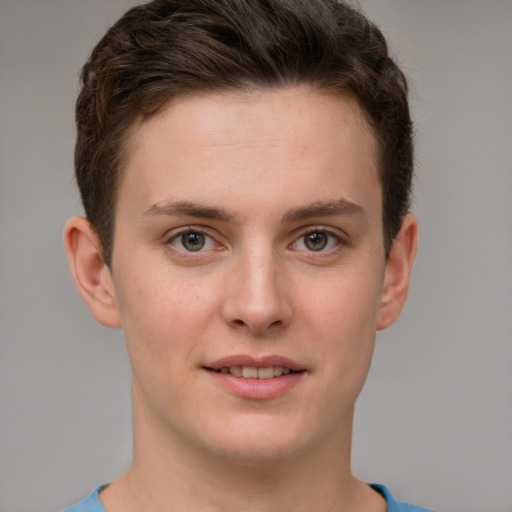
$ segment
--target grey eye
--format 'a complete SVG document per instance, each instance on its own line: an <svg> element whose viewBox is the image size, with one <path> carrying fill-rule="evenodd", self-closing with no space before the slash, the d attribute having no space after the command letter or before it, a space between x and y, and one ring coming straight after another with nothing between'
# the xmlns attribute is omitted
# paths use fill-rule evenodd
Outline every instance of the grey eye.
<svg viewBox="0 0 512 512"><path fill-rule="evenodd" d="M205 244L205 236L203 233L195 232L186 232L181 235L181 242L184 248L188 250L193 252L198 251L204 248Z"/></svg>
<svg viewBox="0 0 512 512"><path fill-rule="evenodd" d="M320 251L324 249L328 245L329 239L327 234L323 232L312 232L304 235L304 243L307 248L313 251Z"/></svg>

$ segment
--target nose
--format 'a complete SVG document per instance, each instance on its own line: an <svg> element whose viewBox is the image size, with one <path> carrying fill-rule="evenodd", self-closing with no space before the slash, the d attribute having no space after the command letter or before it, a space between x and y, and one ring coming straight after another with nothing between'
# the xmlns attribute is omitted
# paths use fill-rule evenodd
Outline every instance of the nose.
<svg viewBox="0 0 512 512"><path fill-rule="evenodd" d="M242 256L232 263L225 289L225 298L223 306L223 313L224 319L232 328L245 329L255 336L263 336L280 331L290 323L292 316L292 310L290 298L291 289L277 259L273 256L272 251L255 250L250 253Z"/></svg>

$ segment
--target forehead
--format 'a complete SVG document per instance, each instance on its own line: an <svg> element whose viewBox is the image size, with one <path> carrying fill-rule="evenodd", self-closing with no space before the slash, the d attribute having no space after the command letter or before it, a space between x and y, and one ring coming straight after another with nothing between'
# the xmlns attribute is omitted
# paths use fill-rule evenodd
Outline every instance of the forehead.
<svg viewBox="0 0 512 512"><path fill-rule="evenodd" d="M129 154L134 152L144 141L148 132L154 130L153 126L170 125L174 119L176 124L181 123L177 130L173 135L176 139L186 139L190 143L222 144L234 138L243 143L247 135L265 142L273 137L277 144L280 137L311 136L312 141L318 142L318 136L328 135L323 131L327 128L335 137L342 137L347 133L366 134L369 144L376 146L373 133L357 101L349 97L326 92L321 92L306 86L296 86L286 88L225 91L179 96L171 101L155 115L144 121L136 123L129 134L127 147ZM325 141L328 145L330 137L326 137Z"/></svg>
<svg viewBox="0 0 512 512"><path fill-rule="evenodd" d="M380 187L377 168L377 148L375 138L356 102L347 98L315 92L305 87L275 89L239 93L227 92L187 96L174 101L152 118L134 127L128 141L126 165L120 187L120 198L129 190L144 196L143 201L153 204L166 199L195 199L194 195L216 194L219 200L236 203L237 199L231 192L238 194L264 194L267 201L280 200L280 194L268 194L286 186L298 200L315 192L318 200L339 199L333 196L333 189L343 182L343 187L338 192L354 202L360 202L366 193L377 188L380 202Z"/></svg>

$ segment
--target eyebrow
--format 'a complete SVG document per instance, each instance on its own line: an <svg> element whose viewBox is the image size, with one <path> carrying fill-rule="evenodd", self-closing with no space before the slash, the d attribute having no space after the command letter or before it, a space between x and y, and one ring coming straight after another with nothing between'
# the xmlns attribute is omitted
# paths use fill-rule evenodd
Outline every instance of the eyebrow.
<svg viewBox="0 0 512 512"><path fill-rule="evenodd" d="M231 222L236 218L236 213L219 208L189 201L178 201L174 202L162 202L151 205L142 215L142 218L155 215L176 216L182 215L199 218L215 220L226 222ZM321 217L343 215L365 215L365 210L360 205L344 199L331 201L317 202L301 207L289 210L282 216L282 223L291 223L315 217Z"/></svg>
<svg viewBox="0 0 512 512"><path fill-rule="evenodd" d="M142 214L142 218L155 215L176 216L186 216L223 221L228 222L233 220L235 216L234 214L222 209L188 201L179 201L175 202L169 202L157 203L151 206Z"/></svg>
<svg viewBox="0 0 512 512"><path fill-rule="evenodd" d="M316 202L306 206L290 210L283 215L283 223L289 222L288 223L299 221L315 217L321 217L343 215L349 215L364 216L366 212L362 206L344 199L338 199L340 200L321 202Z"/></svg>

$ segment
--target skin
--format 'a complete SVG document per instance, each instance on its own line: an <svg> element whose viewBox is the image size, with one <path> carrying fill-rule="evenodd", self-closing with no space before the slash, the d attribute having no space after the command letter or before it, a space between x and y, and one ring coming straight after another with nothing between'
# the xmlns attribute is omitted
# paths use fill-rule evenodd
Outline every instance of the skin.
<svg viewBox="0 0 512 512"><path fill-rule="evenodd" d="M406 216L387 261L384 252L382 224L382 194L378 177L375 139L358 107L350 100L296 87L269 91L199 95L180 99L150 120L134 128L129 145L128 162L119 188L111 269L104 264L96 237L85 219L74 216L66 226L64 240L77 288L99 323L123 329L133 374L134 456L132 467L99 495L108 512L139 510L234 510L261 511L294 510L385 511L385 501L350 472L350 445L354 404L368 372L377 331L395 322L405 301L416 244L417 223L412 215ZM243 398L221 387L204 365L233 354L286 356L305 368L298 384L276 397L262 400ZM183 245L183 232L189 230L203 248L192 252ZM318 242L313 251L308 239Z"/></svg>

